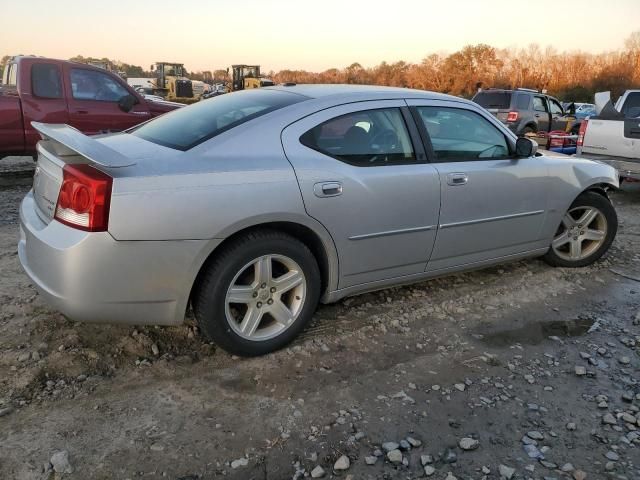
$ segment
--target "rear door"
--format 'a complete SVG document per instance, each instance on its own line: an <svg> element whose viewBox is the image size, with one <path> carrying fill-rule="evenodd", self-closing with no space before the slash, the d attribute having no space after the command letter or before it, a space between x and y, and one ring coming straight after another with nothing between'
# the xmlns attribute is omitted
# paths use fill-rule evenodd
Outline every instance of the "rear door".
<svg viewBox="0 0 640 480"><path fill-rule="evenodd" d="M539 95L534 95L533 102L534 116L536 119L538 127L538 131L545 132L550 132L550 115L548 103L546 97Z"/></svg>
<svg viewBox="0 0 640 480"><path fill-rule="evenodd" d="M427 270L437 271L509 256L541 248L540 234L547 208L547 168L539 157L516 159L511 156L513 143L497 125L480 110L472 110L462 103L445 101L408 100L425 139L429 156L440 177L441 193L441 209L438 234Z"/></svg>
<svg viewBox="0 0 640 480"><path fill-rule="evenodd" d="M60 64L40 61L24 61L24 66L20 63L21 67L20 76L20 93L23 112L23 121L25 133L25 141L27 150L31 150L41 138L31 125L32 121L47 123L68 123L69 119L67 105L64 93L63 73Z"/></svg>
<svg viewBox="0 0 640 480"><path fill-rule="evenodd" d="M439 176L435 168L427 163L416 129L410 118L404 101L390 100L352 103L321 111L296 122L283 130L282 139L287 157L295 169L307 213L323 224L333 237L339 256L340 288L423 272L434 243L440 206Z"/></svg>
<svg viewBox="0 0 640 480"><path fill-rule="evenodd" d="M70 124L84 133L92 134L121 131L138 124L152 117L146 102L138 102L129 113L124 111L117 105L121 98L132 93L121 82L105 72L84 68L80 66L66 67L67 90Z"/></svg>

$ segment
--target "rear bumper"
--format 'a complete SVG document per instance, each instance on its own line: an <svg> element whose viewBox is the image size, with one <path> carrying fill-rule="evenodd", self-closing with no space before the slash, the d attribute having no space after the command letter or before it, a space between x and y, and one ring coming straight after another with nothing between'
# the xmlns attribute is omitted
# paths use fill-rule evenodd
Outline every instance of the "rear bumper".
<svg viewBox="0 0 640 480"><path fill-rule="evenodd" d="M619 176L627 179L640 180L640 159L636 160L620 157L583 153L579 153L578 156L584 158L600 162L609 165L617 170Z"/></svg>
<svg viewBox="0 0 640 480"><path fill-rule="evenodd" d="M620 160L601 160L602 162L610 165L616 169L621 177L628 178L636 180L640 180L640 162L635 162Z"/></svg>
<svg viewBox="0 0 640 480"><path fill-rule="evenodd" d="M66 316L77 321L115 323L171 325L183 323L191 288L202 261L203 249L210 243L205 240L185 241L117 241L107 232L90 233L68 227L54 220L46 225L36 213L32 192L23 199L20 211L20 236L18 251L22 266L46 301Z"/></svg>

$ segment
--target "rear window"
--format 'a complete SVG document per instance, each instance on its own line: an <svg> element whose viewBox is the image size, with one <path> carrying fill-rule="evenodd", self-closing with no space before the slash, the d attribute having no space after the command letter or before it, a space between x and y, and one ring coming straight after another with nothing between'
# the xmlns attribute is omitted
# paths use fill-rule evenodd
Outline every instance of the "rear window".
<svg viewBox="0 0 640 480"><path fill-rule="evenodd" d="M639 111L640 105L640 92L633 92L629 93L622 108L622 113L626 116L634 117Z"/></svg>
<svg viewBox="0 0 640 480"><path fill-rule="evenodd" d="M133 135L163 146L185 151L221 133L268 113L310 98L302 95L274 90L266 90L256 89L217 96L171 112L157 118L129 131Z"/></svg>
<svg viewBox="0 0 640 480"><path fill-rule="evenodd" d="M511 100L511 92L489 92L485 91L477 94L473 99L474 102L480 105L485 108L490 109L506 109L510 108Z"/></svg>

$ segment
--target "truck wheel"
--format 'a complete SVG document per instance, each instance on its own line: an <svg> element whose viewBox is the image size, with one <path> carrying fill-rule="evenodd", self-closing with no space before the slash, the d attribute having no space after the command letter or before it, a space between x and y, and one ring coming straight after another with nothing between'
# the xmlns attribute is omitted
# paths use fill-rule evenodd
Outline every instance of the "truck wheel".
<svg viewBox="0 0 640 480"><path fill-rule="evenodd" d="M610 201L605 197L595 192L584 192L573 202L563 218L557 230L549 250L543 258L549 265L563 267L581 267L589 265L596 261L608 250L616 235L618 223L616 211Z"/></svg>
<svg viewBox="0 0 640 480"><path fill-rule="evenodd" d="M224 249L207 268L193 296L194 313L200 327L204 334L229 353L245 356L262 355L284 347L297 336L311 319L317 306L321 285L319 269L315 258L307 246L295 238L277 231L266 230L251 233L237 240Z"/></svg>

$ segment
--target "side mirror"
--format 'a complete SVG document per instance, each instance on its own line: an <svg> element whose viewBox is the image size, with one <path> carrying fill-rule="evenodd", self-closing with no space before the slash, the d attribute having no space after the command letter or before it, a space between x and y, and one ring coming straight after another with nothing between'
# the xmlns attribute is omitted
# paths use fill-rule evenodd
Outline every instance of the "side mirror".
<svg viewBox="0 0 640 480"><path fill-rule="evenodd" d="M527 138L522 137L517 139L516 144L516 158L528 158L534 156L537 151L538 145L534 140Z"/></svg>
<svg viewBox="0 0 640 480"><path fill-rule="evenodd" d="M121 97L119 101L118 100L118 105L121 110L127 113L130 112L136 103L137 102L136 98L132 95L126 95L122 97Z"/></svg>

